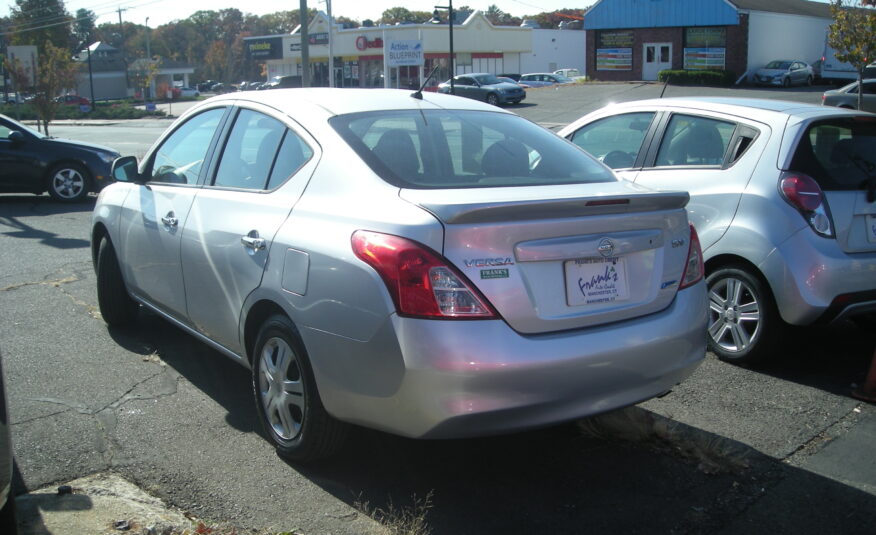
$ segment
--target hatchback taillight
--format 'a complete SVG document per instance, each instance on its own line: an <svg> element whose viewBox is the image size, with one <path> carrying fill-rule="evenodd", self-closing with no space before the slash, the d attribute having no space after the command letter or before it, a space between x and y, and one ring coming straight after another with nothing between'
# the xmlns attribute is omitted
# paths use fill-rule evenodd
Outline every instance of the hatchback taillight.
<svg viewBox="0 0 876 535"><path fill-rule="evenodd" d="M704 276L704 260L700 242L694 226L690 223L690 238L688 255L681 281L678 289L684 289L700 281Z"/></svg>
<svg viewBox="0 0 876 535"><path fill-rule="evenodd" d="M834 237L831 219L829 215L824 195L818 183L812 178L804 174L798 173L785 172L781 176L779 185L782 196L789 204L799 211L809 225L818 235L830 238Z"/></svg>
<svg viewBox="0 0 876 535"><path fill-rule="evenodd" d="M493 319L498 316L487 301L471 284L466 278L437 253L419 243L397 236L369 231L359 230L352 235L352 246L354 254L377 271L383 280L395 304L399 315L412 317L452 319Z"/></svg>

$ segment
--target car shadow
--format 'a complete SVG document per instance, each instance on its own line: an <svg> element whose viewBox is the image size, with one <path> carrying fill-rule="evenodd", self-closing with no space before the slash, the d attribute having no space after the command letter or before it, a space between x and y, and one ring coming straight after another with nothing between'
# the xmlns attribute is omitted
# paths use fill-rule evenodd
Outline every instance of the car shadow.
<svg viewBox="0 0 876 535"><path fill-rule="evenodd" d="M89 247L89 241L82 239L62 237L57 233L37 228L23 221L26 217L55 215L91 212L94 207L95 198L89 197L85 202L69 204L59 203L47 195L33 196L34 195L20 196L0 195L0 234L13 238L36 240L52 248L68 250Z"/></svg>

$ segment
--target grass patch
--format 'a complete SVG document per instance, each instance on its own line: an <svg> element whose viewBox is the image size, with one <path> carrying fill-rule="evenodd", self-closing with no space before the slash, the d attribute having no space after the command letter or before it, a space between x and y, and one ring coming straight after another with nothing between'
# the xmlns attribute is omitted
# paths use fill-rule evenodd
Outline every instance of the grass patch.
<svg viewBox="0 0 876 535"><path fill-rule="evenodd" d="M413 504L408 507L398 507L390 500L386 508L373 508L367 501L363 502L358 500L353 504L354 508L363 512L388 529L391 535L431 535L431 529L427 520L428 511L433 507L431 490L423 499L413 496Z"/></svg>
<svg viewBox="0 0 876 535"><path fill-rule="evenodd" d="M88 112L82 112L78 106L60 105L53 120L98 119L102 120L113 119L137 119L145 117L165 117L166 113L160 110L150 112L136 107L132 101L112 101L108 102L97 102L94 108ZM0 114L20 120L37 120L36 110L28 103L18 105L8 104L0 105Z"/></svg>

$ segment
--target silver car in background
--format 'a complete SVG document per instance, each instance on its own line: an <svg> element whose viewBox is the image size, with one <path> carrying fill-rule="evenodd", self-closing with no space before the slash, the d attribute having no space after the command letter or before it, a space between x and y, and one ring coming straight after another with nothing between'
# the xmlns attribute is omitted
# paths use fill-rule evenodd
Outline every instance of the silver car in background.
<svg viewBox="0 0 876 535"><path fill-rule="evenodd" d="M204 101L178 119L139 163L132 157L117 159L113 174L120 182L101 193L93 214L92 246L100 310L108 325L134 322L142 305L252 370L253 394L265 429L281 455L302 462L337 451L350 422L410 437L445 438L492 434L548 425L637 403L667 391L692 373L704 357L707 309L701 252L697 236L687 219L685 192L656 192L622 180L579 148L525 119L490 105L448 95L395 90L293 89L264 92L241 92Z"/></svg>
<svg viewBox="0 0 876 535"><path fill-rule="evenodd" d="M786 324L805 325L834 322L876 311L876 120L876 115L798 103L757 99L695 98L639 101L610 106L588 114L559 132L629 180L652 188L690 191L691 199L688 208L704 249L710 300L709 344L720 359L749 364L770 355L782 338Z"/></svg>
<svg viewBox="0 0 876 535"><path fill-rule="evenodd" d="M859 83L856 81L852 83L837 89L825 91L822 96L822 105L839 107L849 109L858 109L858 89ZM876 79L863 79L862 110L876 113Z"/></svg>
<svg viewBox="0 0 876 535"><path fill-rule="evenodd" d="M812 67L808 63L798 60L775 60L770 62L762 68L756 71L753 77L753 81L757 84L769 85L787 87L794 85L812 85L815 77L815 73Z"/></svg>

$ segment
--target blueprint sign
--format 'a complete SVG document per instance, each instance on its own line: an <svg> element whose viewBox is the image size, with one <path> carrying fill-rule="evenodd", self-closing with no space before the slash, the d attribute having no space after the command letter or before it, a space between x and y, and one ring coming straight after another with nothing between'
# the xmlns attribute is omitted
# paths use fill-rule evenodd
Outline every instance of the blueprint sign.
<svg viewBox="0 0 876 535"><path fill-rule="evenodd" d="M420 40L397 40L395 41L388 41L388 46L386 47L387 63L389 67L408 66L422 66L424 62L423 46Z"/></svg>

